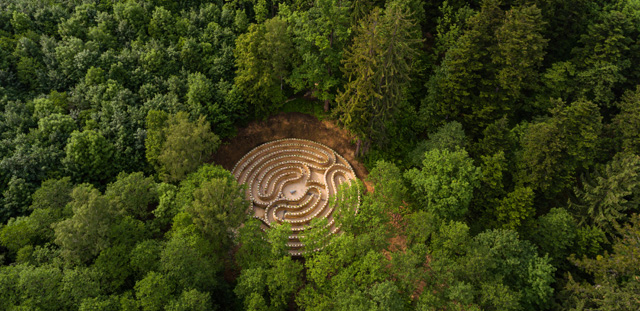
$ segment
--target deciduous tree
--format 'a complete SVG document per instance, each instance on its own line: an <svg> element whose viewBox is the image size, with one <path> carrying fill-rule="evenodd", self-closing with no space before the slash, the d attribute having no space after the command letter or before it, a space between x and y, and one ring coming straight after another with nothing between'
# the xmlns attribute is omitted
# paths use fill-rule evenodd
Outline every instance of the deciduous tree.
<svg viewBox="0 0 640 311"><path fill-rule="evenodd" d="M192 122L188 119L188 115L183 112L178 112L177 114L169 116L164 130L166 139L162 145L162 151L158 156L158 161L162 168L161 175L165 180L175 182L183 179L187 174L196 170L217 148L220 143L218 136L211 132L209 124L204 117L200 117L196 122Z"/></svg>
<svg viewBox="0 0 640 311"><path fill-rule="evenodd" d="M112 144L103 137L100 133L93 130L86 130L81 132L77 131L72 132L65 149L66 157L62 160L66 168L75 180L81 182L103 182L109 180L114 172L113 167L113 159L114 149Z"/></svg>
<svg viewBox="0 0 640 311"><path fill-rule="evenodd" d="M425 153L421 169L413 169L406 171L404 175L409 181L413 187L413 194L417 205L444 219L460 219L466 214L473 195L473 189L478 186L480 169L473 165L473 161L462 148L455 151L435 149Z"/></svg>
<svg viewBox="0 0 640 311"><path fill-rule="evenodd" d="M256 116L263 117L278 108L286 98L284 90L286 80L290 73L291 56L293 51L292 40L287 21L279 17L275 17L260 24L252 24L247 33L241 35L237 38L235 52L237 69L236 73L235 84L242 93L244 98L251 104Z"/></svg>

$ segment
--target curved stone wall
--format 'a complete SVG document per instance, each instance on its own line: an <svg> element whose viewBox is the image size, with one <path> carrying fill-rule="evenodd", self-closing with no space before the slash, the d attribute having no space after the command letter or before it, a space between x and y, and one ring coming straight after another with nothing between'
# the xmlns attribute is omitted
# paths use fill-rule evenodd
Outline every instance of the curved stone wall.
<svg viewBox="0 0 640 311"><path fill-rule="evenodd" d="M340 184L356 179L356 175L351 166L345 159L329 147L316 142L300 139L281 139L260 145L249 152L237 162L232 172L240 184L247 184L246 196L253 204L254 217L261 220L265 230L274 224L286 222L291 224L292 232L288 239L291 255L301 255L303 245L299 242L299 237L303 232L305 227L315 218L327 218L330 232L335 233L339 231L333 220L333 207L329 203L329 198L335 194Z"/></svg>

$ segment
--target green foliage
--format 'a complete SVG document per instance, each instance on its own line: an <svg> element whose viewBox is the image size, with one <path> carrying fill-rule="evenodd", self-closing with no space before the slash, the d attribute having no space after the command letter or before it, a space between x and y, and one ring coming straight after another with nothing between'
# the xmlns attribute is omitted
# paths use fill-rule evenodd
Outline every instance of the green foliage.
<svg viewBox="0 0 640 311"><path fill-rule="evenodd" d="M509 170L508 163L505 157L504 151L500 151L494 154L480 157L482 162L480 167L481 175L479 176L480 186L475 190L471 205L472 209L472 214L479 215L487 224L496 222L495 215L496 209L502 200L506 200L505 196L506 192L505 185L508 185ZM496 223L491 226L499 225ZM503 205L505 208L507 205Z"/></svg>
<svg viewBox="0 0 640 311"><path fill-rule="evenodd" d="M411 61L418 57L419 53L418 46L421 40L415 27L416 23L410 9L397 2L391 1L383 11L375 7L356 30L352 45L346 50L343 59L343 71L348 82L344 85L344 91L340 91L336 99L337 106L335 112L342 124L365 142L372 141L377 144L384 145L388 140L387 125L395 120L399 107L406 99L408 84L415 70L411 65Z"/></svg>
<svg viewBox="0 0 640 311"><path fill-rule="evenodd" d="M603 167L595 171L584 180L582 187L575 189L577 200L571 204L581 222L596 226L611 236L620 225L626 221L629 212L637 212L640 201L640 156L633 154L619 153L608 163Z"/></svg>
<svg viewBox="0 0 640 311"><path fill-rule="evenodd" d="M152 271L157 271L159 267L160 251L162 250L162 246L157 240L144 240L135 245L135 246L131 251L129 259L131 268L140 276L143 276Z"/></svg>
<svg viewBox="0 0 640 311"><path fill-rule="evenodd" d="M587 273L593 276L593 282L580 282L571 277L565 289L570 295L565 307L570 310L583 310L587 308L602 310L633 310L640 307L640 302L636 299L640 293L638 278L639 257L638 253L640 237L640 217L634 215L628 224L618 230L619 238L614 242L612 253L606 253L596 258L585 258L579 259L572 257L572 262Z"/></svg>
<svg viewBox="0 0 640 311"><path fill-rule="evenodd" d="M186 175L194 171L216 150L220 143L219 137L210 131L209 123L205 121L205 117L201 117L195 122L189 121L187 113L180 112L176 114L169 116L163 129L163 134L156 134L150 144L152 150L158 150L157 147L158 136L164 135L165 139L161 146L161 151L157 156L157 161L160 167L159 172L164 180L174 182L184 179ZM149 157L154 158L155 154Z"/></svg>
<svg viewBox="0 0 640 311"><path fill-rule="evenodd" d="M578 232L578 228L575 220L567 210L562 208L552 208L548 213L540 217L536 221L536 227L531 234L530 238L539 248L541 254L547 254L552 260L552 264L557 267L562 267L566 266L566 260L573 250L576 243Z"/></svg>
<svg viewBox="0 0 640 311"><path fill-rule="evenodd" d="M586 33L582 34L578 44L572 52L576 54L576 64L580 70L577 74L577 81L585 86L579 90L579 95L584 96L599 104L609 106L615 97L614 93L618 85L626 80L624 72L632 65L628 55L629 51L629 43L633 40L630 36L634 36L630 33L638 31L632 30L634 21L626 14L615 9L601 12L587 28Z"/></svg>
<svg viewBox="0 0 640 311"><path fill-rule="evenodd" d="M205 164L200 166L197 171L188 175L186 179L181 182L178 191L175 195L176 197L175 202L180 208L191 203L194 199L194 192L204 183L213 179L222 179L226 180L228 184L233 184L235 180L232 174L220 166L209 164ZM166 188L172 188L168 185L165 185ZM168 189L168 193L174 191Z"/></svg>
<svg viewBox="0 0 640 311"><path fill-rule="evenodd" d="M35 236L35 230L33 225L29 218L25 217L11 218L0 230L0 245L7 248L10 251L15 253L23 247L30 244Z"/></svg>
<svg viewBox="0 0 640 311"><path fill-rule="evenodd" d="M43 266L39 267L25 266L23 271L20 272L20 276L17 282L16 287L20 306L29 309L54 310L59 309L63 303L60 299L59 295L61 282L63 276L62 272L59 268L51 266Z"/></svg>
<svg viewBox="0 0 640 311"><path fill-rule="evenodd" d="M71 194L72 201L69 203L73 212L73 216L67 219L61 221L53 225L55 233L55 243L60 246L63 257L70 262L77 263L82 263L87 262L92 259L109 246L108 236L110 226L115 220L117 214L117 210L109 204L108 200L100 194L98 190L86 184L75 187Z"/></svg>
<svg viewBox="0 0 640 311"><path fill-rule="evenodd" d="M179 298L173 300L166 306L165 310L174 311L203 311L210 310L214 307L211 304L211 298L209 293L201 292L195 289L183 291Z"/></svg>
<svg viewBox="0 0 640 311"><path fill-rule="evenodd" d="M494 63L501 67L498 71L496 77L501 88L505 89L508 94L514 98L519 98L523 89L532 89L537 83L538 73L537 69L541 66L548 40L543 37L542 32L545 25L542 19L541 11L536 5L516 7L506 12L504 22L495 32L497 43L497 53L492 55Z"/></svg>
<svg viewBox="0 0 640 311"><path fill-rule="evenodd" d="M40 140L46 143L61 147L65 145L72 132L76 130L76 125L74 121L70 116L56 113L40 118L38 121L38 128L37 135L39 136Z"/></svg>
<svg viewBox="0 0 640 311"><path fill-rule="evenodd" d="M315 95L318 99L328 101L334 99L336 90L342 82L342 78L339 66L344 49L347 45L351 33L349 17L350 2L341 0L319 0L307 11L297 11L292 15L293 25L293 41L301 63L294 66L289 79L291 85L296 91L307 90L313 90Z"/></svg>
<svg viewBox="0 0 640 311"><path fill-rule="evenodd" d="M356 251L353 247L356 242L355 238L344 235L337 239L324 251L317 254L306 261L307 275L307 284L297 296L295 301L303 308L309 310L320 310L328 308L332 309L349 310L357 309L361 310L370 309L375 309L381 299L375 285L384 282L386 275L383 267L385 260L381 253L371 250L360 256L354 256ZM391 294L392 298L396 295Z"/></svg>
<svg viewBox="0 0 640 311"><path fill-rule="evenodd" d="M478 288L478 301L480 306L484 308L508 310L509 309L524 309L533 310L546 308L550 302L553 291L551 285L554 281L553 276L555 268L551 266L547 257L538 257L534 248L528 241L519 240L517 234L510 230L489 230L478 235L468 244L466 260L462 272L472 277L467 279Z"/></svg>
<svg viewBox="0 0 640 311"><path fill-rule="evenodd" d="M532 189L527 187L517 187L514 191L507 194L498 204L495 209L497 221L501 223L503 228L517 230L528 221L532 218L535 212L533 204L534 193Z"/></svg>
<svg viewBox="0 0 640 311"><path fill-rule="evenodd" d="M30 195L33 190L30 184L25 181L24 179L13 176L9 181L7 185L7 189L2 193L2 207L0 216L0 220L6 220L13 216L16 216L24 213L30 203Z"/></svg>
<svg viewBox="0 0 640 311"><path fill-rule="evenodd" d="M121 244L104 249L97 257L92 267L100 277L101 288L108 292L117 292L132 286L127 282L132 274L132 270L129 264L129 246L125 244Z"/></svg>
<svg viewBox="0 0 640 311"><path fill-rule="evenodd" d="M217 178L202 182L193 193L194 201L184 209L192 216L194 225L198 228L202 235L208 238L212 241L216 241L224 245L230 240L234 233L233 232L240 224L245 217L249 207L249 203L244 198L245 189L230 178Z"/></svg>
<svg viewBox="0 0 640 311"><path fill-rule="evenodd" d="M413 193L417 206L444 219L461 219L466 213L472 198L474 188L478 186L478 181L480 174L480 169L474 166L466 151L459 149L454 151L434 149L425 153L421 169L413 169L406 171L404 175L414 188Z"/></svg>
<svg viewBox="0 0 640 311"><path fill-rule="evenodd" d="M639 111L640 5L638 1L539 0L427 1L366 0L102 1L40 1L0 0L0 310L274 310L278 309L333 310L638 310L638 277L638 197ZM245 216L244 192L227 170L207 163L221 141L253 119L291 110L344 124L370 173L365 182L344 183L330 202L341 233L328 237L327 221L315 220L303 239L309 252L301 259L288 256L289 225L263 230L264 225Z"/></svg>
<svg viewBox="0 0 640 311"><path fill-rule="evenodd" d="M112 161L114 152L113 147L100 133L93 130L86 130L81 132L75 131L71 134L66 147L66 156L63 161L67 169L76 181L101 182L108 180L113 173Z"/></svg>
<svg viewBox="0 0 640 311"><path fill-rule="evenodd" d="M284 91L284 83L290 74L290 66L293 47L287 21L279 17L275 17L260 24L251 24L247 33L241 35L237 38L235 51L237 68L235 84L253 109L256 117L264 117L274 111L286 98Z"/></svg>
<svg viewBox="0 0 640 311"><path fill-rule="evenodd" d="M543 37L544 22L541 17L541 11L535 6L515 6L505 12L501 6L501 1L483 1L479 12L466 20L467 28L462 31L452 26L449 34L443 36L439 51L446 51L443 61L436 69L426 86L428 90L428 96L423 100L421 110L422 116L429 125L440 125L444 119L451 119L461 122L471 137L476 137L488 125L505 115L518 115L522 110L529 111L534 110L527 97L537 89L539 73L548 40ZM462 9L459 14L469 14ZM443 22L451 23L450 17Z"/></svg>
<svg viewBox="0 0 640 311"><path fill-rule="evenodd" d="M269 243L265 243L266 236L265 232L261 229L261 221L253 218L250 218L242 224L238 230L238 242L240 246L235 256L235 259L238 265L243 269L250 269L262 265L262 261L257 258L269 258L271 251L271 247Z"/></svg>
<svg viewBox="0 0 640 311"><path fill-rule="evenodd" d="M495 69L487 55L489 50L493 49L496 28L500 25L504 14L497 4L498 1L483 1L481 11L466 20L468 29L463 32L451 47L446 48L447 52L440 66L436 68L427 85L429 93L422 103L421 112L426 122L430 125L439 125L440 120L452 118L462 123L466 129L470 129L474 135L480 128L484 128L493 114L503 115L507 110L495 91L495 81L489 78L493 76Z"/></svg>
<svg viewBox="0 0 640 311"><path fill-rule="evenodd" d="M146 120L147 136L145 140L145 147L146 151L145 153L147 161L153 165L157 170L161 168L158 158L163 150L163 144L166 139L166 134L165 129L169 115L162 111L150 110L147 115Z"/></svg>
<svg viewBox="0 0 640 311"><path fill-rule="evenodd" d="M240 276L235 291L239 298L243 299L245 308L250 310L257 307L255 304L257 299L256 294L261 295L264 306L271 310L283 310L287 307L292 296L302 284L301 273L303 269L302 264L293 260L290 256L285 255L277 259L272 259L268 262L266 267L245 269Z"/></svg>
<svg viewBox="0 0 640 311"><path fill-rule="evenodd" d="M148 273L145 277L136 283L135 288L136 296L140 309L148 311L162 310L164 306L168 303L172 290L169 283L163 275L152 271Z"/></svg>
<svg viewBox="0 0 640 311"><path fill-rule="evenodd" d="M425 152L430 151L434 149L438 149L454 151L458 148L464 149L467 143L465 134L461 124L458 122L454 121L446 124L438 128L436 132L429 134L429 139L418 143L416 148L411 153L409 156L410 163L414 166L419 167L422 163Z"/></svg>
<svg viewBox="0 0 640 311"><path fill-rule="evenodd" d="M115 182L109 184L105 194L113 207L123 214L130 215L139 219L147 219L150 215L149 211L151 206L155 205L158 199L157 186L153 179L149 177L145 178L142 172L138 172L127 175L123 173L119 174Z"/></svg>
<svg viewBox="0 0 640 311"><path fill-rule="evenodd" d="M632 152L636 154L640 154L640 140L637 134L640 130L640 85L634 91L630 90L625 93L621 101L617 104L621 112L615 116L611 124L614 134L614 139L616 151Z"/></svg>
<svg viewBox="0 0 640 311"><path fill-rule="evenodd" d="M186 95L187 103L192 115L203 115L205 111L205 107L212 101L213 85L207 78L204 74L199 73L189 74L188 81L188 90Z"/></svg>
<svg viewBox="0 0 640 311"><path fill-rule="evenodd" d="M282 112L297 112L312 115L318 119L323 120L329 117L329 114L325 113L323 109L322 104L318 101L310 101L303 98L297 98L285 101L281 109Z"/></svg>
<svg viewBox="0 0 640 311"><path fill-rule="evenodd" d="M529 184L532 188L551 194L555 194L573 185L572 177L577 170L588 168L594 161L598 140L602 127L600 114L597 106L591 102L579 101L567 106L560 102L551 111L553 116L546 120L530 125L521 138L522 151L519 156L519 177L521 182Z"/></svg>
<svg viewBox="0 0 640 311"><path fill-rule="evenodd" d="M221 280L216 276L222 270L222 263L220 258L225 254L216 252L217 248L216 249L212 243L195 233L185 231L181 232L177 232L171 235L160 255L160 270L174 289L181 290L193 288L205 292L209 292L213 291L220 286Z"/></svg>
<svg viewBox="0 0 640 311"><path fill-rule="evenodd" d="M61 286L61 299L66 303L68 307L79 307L83 301L99 295L101 291L99 280L99 275L92 269L84 267L75 267L77 268L64 270L64 274Z"/></svg>

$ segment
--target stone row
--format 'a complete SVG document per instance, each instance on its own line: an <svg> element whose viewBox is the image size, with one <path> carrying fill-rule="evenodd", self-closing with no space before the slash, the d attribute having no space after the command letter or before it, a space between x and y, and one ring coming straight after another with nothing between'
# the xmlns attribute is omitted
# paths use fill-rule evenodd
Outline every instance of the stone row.
<svg viewBox="0 0 640 311"><path fill-rule="evenodd" d="M329 203L330 196L336 194L341 184L355 178L355 173L347 161L332 149L316 142L300 139L280 139L257 147L252 150L236 163L232 172L239 182L248 184L247 197L257 206L266 206L264 217L252 216L265 224L266 228L271 227L271 221L292 223L292 233L289 237L290 253L295 256L303 253L299 249L305 246L299 240L305 229L305 225L315 218L329 219L325 227L329 228L329 234L336 234L341 230L335 223L333 216L335 205ZM305 188L298 197L291 199L282 198L284 187L295 181L305 183ZM312 180L311 169L322 173L322 181ZM278 211L284 208L288 209L281 219L277 215ZM343 192L338 200L345 200L347 194ZM358 207L361 200L358 189L357 201ZM313 189L318 192L311 195Z"/></svg>
<svg viewBox="0 0 640 311"><path fill-rule="evenodd" d="M244 171L244 169L248 163L253 163L254 159L260 155L274 149L280 149L291 146L298 147L302 147L311 148L319 151L324 154L327 159L325 162L327 165L331 164L332 160L336 155L335 151L325 146L323 147L330 150L331 154L325 150L323 150L320 148L306 144L291 144L293 143L286 144L274 145L272 143L268 143L268 144L260 146L251 151L238 161L234 167L232 173L236 171L238 164L241 164L240 172ZM291 149L284 149L269 153L270 154L276 153L281 153L289 151ZM310 151L305 149L295 149L306 153L310 153L316 155ZM262 148L268 145L272 145L266 148ZM247 159L245 158L251 156ZM255 152L255 154L251 154Z"/></svg>

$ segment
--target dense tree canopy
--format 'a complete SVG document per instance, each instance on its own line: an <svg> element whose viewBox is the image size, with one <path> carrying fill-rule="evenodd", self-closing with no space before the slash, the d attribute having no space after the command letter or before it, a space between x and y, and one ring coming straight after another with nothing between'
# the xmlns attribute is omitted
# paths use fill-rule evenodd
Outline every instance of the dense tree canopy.
<svg viewBox="0 0 640 311"><path fill-rule="evenodd" d="M47 1L0 0L0 310L638 310L640 239L640 5L637 0L248 0L216 1L120 0ZM212 162L213 156L241 126L283 111L311 113L327 122L346 128L357 160L370 172L364 181L341 185L330 203L341 233L329 236L327 220L314 220L302 238L304 255L292 257L287 250L289 223L263 231L259 221L250 217L244 189L226 169Z"/></svg>

